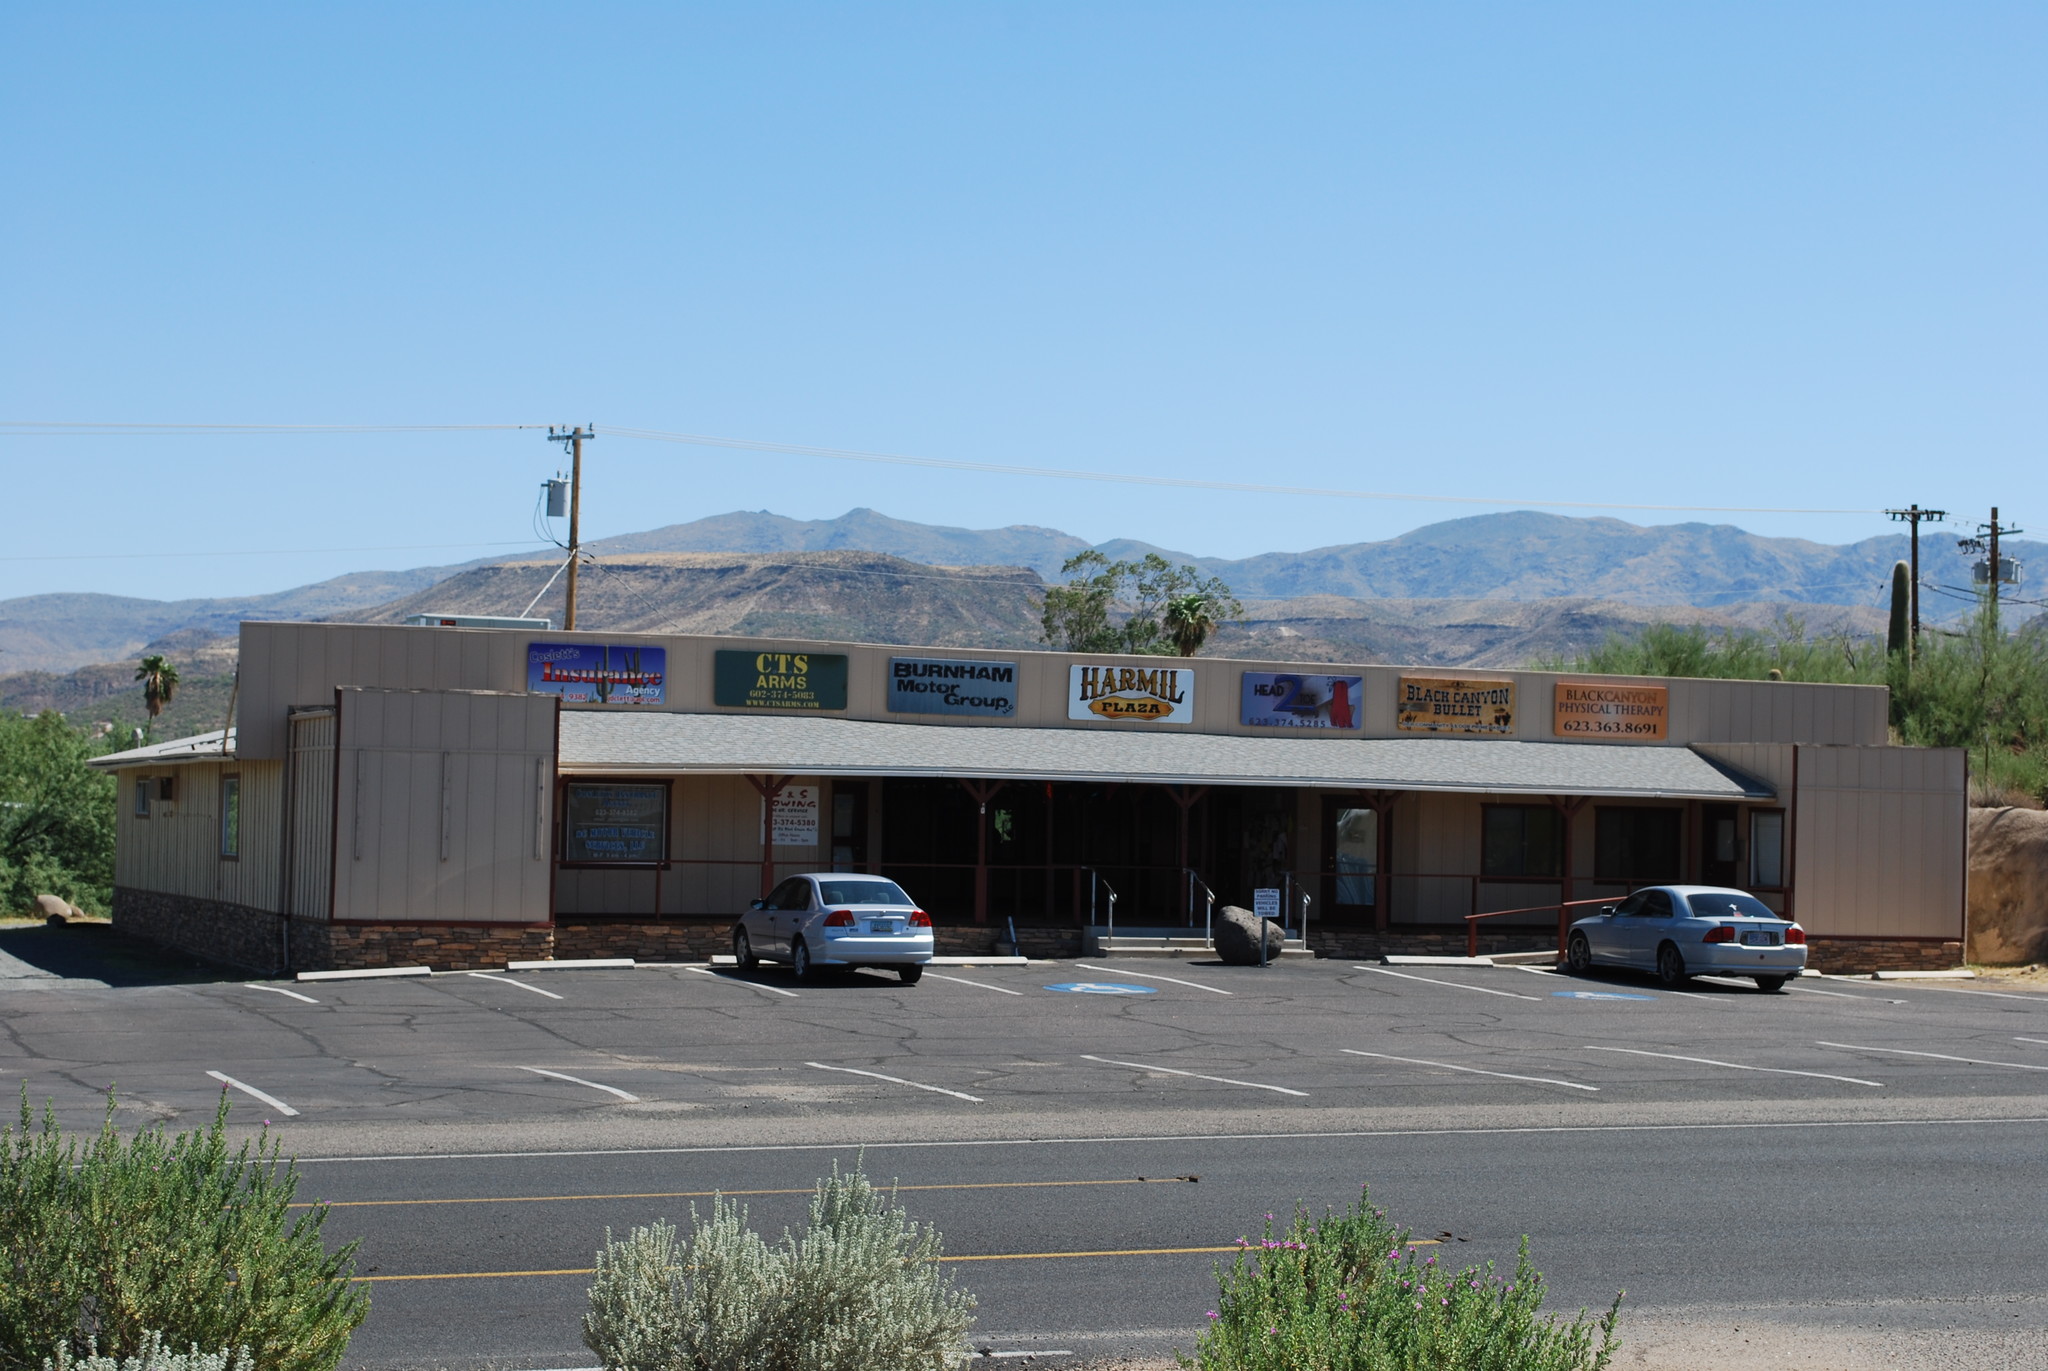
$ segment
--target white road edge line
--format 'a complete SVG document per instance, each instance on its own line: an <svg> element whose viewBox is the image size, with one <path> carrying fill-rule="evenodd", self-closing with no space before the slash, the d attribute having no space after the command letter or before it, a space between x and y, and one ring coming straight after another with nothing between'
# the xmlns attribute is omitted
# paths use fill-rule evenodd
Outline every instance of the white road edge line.
<svg viewBox="0 0 2048 1371"><path fill-rule="evenodd" d="M1082 963L1075 963L1075 967L1119 975L1127 975L1145 979L1157 980L1228 996L1236 992L1200 983L1155 974L1138 972L1121 968L1112 968Z"/></svg>
<svg viewBox="0 0 2048 1371"><path fill-rule="evenodd" d="M244 988L262 990L280 994L308 1004L319 1004L320 1001L290 989L256 983L244 983Z"/></svg>
<svg viewBox="0 0 2048 1371"><path fill-rule="evenodd" d="M616 1096L625 1102L641 1102L639 1097L623 1090L571 1075L546 1069L519 1065L516 1069L584 1086Z"/></svg>
<svg viewBox="0 0 2048 1371"><path fill-rule="evenodd" d="M1646 1056L1741 1070L1774 1074L1783 1074L1832 1080L1884 1089L1883 1083L1857 1078L1815 1072L1755 1066L1667 1053L1660 1053L1637 1049L1588 1045L1586 1049Z"/></svg>
<svg viewBox="0 0 2048 1371"><path fill-rule="evenodd" d="M559 1000L564 996L507 976L471 971L464 974L478 978L487 979L512 985L535 994Z"/></svg>
<svg viewBox="0 0 2048 1371"><path fill-rule="evenodd" d="M1545 1078L1490 1071L1458 1065L1351 1049L1338 1049L1348 1054L1483 1075L1518 1081L1558 1085L1598 1093L1599 1087L1552 1078Z"/></svg>
<svg viewBox="0 0 2048 1371"><path fill-rule="evenodd" d="M2041 1039L2026 1037L2015 1036L2014 1040L2027 1043L2039 1045L2048 1045L2048 1039Z"/></svg>
<svg viewBox="0 0 2048 1371"><path fill-rule="evenodd" d="M734 977L724 976L708 968L696 966L684 966L683 970L709 976L722 980L740 984L792 998L798 997L798 993L748 980L739 980Z"/></svg>
<svg viewBox="0 0 2048 1371"><path fill-rule="evenodd" d="M1554 969L1532 966L1528 966L1510 963L1506 965L1510 968L1534 974L1556 977L1560 977L1565 974Z"/></svg>
<svg viewBox="0 0 2048 1371"><path fill-rule="evenodd" d="M1485 987L1474 986L1394 971L1385 968L1368 966L1355 966L1354 969L1375 971L1381 974L1453 988L1527 1000L1533 1002L1541 1002L1539 997L1526 995Z"/></svg>
<svg viewBox="0 0 2048 1371"><path fill-rule="evenodd" d="M301 1112L267 1093L215 1070L207 1070L206 1075L228 1086L243 1092L287 1116L298 1116Z"/></svg>
<svg viewBox="0 0 2048 1371"><path fill-rule="evenodd" d="M1026 1349L1016 1350L988 1351L970 1354L970 1362L976 1358L995 1359L1026 1357L1064 1357L1076 1355L1071 1350L1050 1350Z"/></svg>
<svg viewBox="0 0 2048 1371"><path fill-rule="evenodd" d="M1818 1045L1840 1049L1858 1051L1870 1051L1951 1061L1960 1063L1998 1066L2025 1070L2048 1071L2048 1066L2033 1064L2006 1062L1918 1051L1828 1042L1816 1040Z"/></svg>
<svg viewBox="0 0 2048 1371"><path fill-rule="evenodd" d="M1189 1071L1148 1064L1124 1061L1085 1054L1081 1054L1083 1059L1135 1069L1158 1072L1243 1087L1254 1088L1299 1097L1307 1097L1308 1092L1272 1085L1206 1075Z"/></svg>
<svg viewBox="0 0 2048 1371"><path fill-rule="evenodd" d="M927 970L924 974L930 978L986 989L1015 996L1021 996L1022 992Z"/></svg>
<svg viewBox="0 0 2048 1371"><path fill-rule="evenodd" d="M982 1098L965 1093L866 1070L829 1065L808 1060L805 1065L818 1069L864 1076L925 1091L949 1096L970 1102L979 1103L985 1102Z"/></svg>

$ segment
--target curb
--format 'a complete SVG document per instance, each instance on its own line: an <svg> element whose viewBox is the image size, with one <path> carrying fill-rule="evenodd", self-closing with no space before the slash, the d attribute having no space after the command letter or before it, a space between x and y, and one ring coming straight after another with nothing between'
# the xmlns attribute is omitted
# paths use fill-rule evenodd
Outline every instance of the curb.
<svg viewBox="0 0 2048 1371"><path fill-rule="evenodd" d="M508 961L506 969L510 971L526 971L556 969L631 969L637 964L633 958L617 958L613 959L546 960L520 960Z"/></svg>
<svg viewBox="0 0 2048 1371"><path fill-rule="evenodd" d="M405 966L407 967L298 972L295 979L302 982L382 978L428 976L433 974L431 968L423 966Z"/></svg>
<svg viewBox="0 0 2048 1371"><path fill-rule="evenodd" d="M1918 970L1876 971L1871 974L1870 979L1880 981L1911 980L1948 980L1975 979L1975 973L1967 968L1947 970Z"/></svg>
<svg viewBox="0 0 2048 1371"><path fill-rule="evenodd" d="M1406 966L1473 966L1490 967L1496 964L1488 957L1474 957L1439 955L1384 954L1380 960L1383 965Z"/></svg>

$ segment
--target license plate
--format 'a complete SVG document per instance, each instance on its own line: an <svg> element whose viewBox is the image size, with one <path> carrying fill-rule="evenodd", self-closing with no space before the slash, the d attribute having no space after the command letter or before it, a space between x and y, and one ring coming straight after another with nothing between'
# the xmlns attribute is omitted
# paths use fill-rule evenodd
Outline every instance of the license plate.
<svg viewBox="0 0 2048 1371"><path fill-rule="evenodd" d="M1744 945L1757 946L1776 946L1779 942L1778 935L1768 931L1752 931L1741 934L1741 940Z"/></svg>
<svg viewBox="0 0 2048 1371"><path fill-rule="evenodd" d="M897 934L901 926L899 922L892 920L869 921L867 930L870 934L889 935Z"/></svg>

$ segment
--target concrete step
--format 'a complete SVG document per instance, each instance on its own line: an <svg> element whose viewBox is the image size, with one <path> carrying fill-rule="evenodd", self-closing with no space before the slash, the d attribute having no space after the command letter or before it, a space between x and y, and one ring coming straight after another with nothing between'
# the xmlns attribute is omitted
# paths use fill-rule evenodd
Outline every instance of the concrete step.
<svg viewBox="0 0 2048 1371"><path fill-rule="evenodd" d="M1558 953L1553 950L1542 951L1499 953L1489 954L1487 959L1494 965L1523 966L1540 966L1557 964L1561 960Z"/></svg>

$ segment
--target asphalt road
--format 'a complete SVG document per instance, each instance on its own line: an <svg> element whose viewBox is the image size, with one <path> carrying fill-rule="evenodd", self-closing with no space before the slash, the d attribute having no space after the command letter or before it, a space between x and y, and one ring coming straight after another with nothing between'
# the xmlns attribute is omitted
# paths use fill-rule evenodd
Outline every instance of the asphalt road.
<svg viewBox="0 0 2048 1371"><path fill-rule="evenodd" d="M1190 1346L1215 1289L1210 1267L1270 1212L1352 1201L1362 1186L1449 1262L1508 1260L1525 1233L1561 1307L1601 1306L1626 1287L1624 1365L1683 1366L1701 1337L1768 1335L1820 1353L1864 1337L1887 1350L1931 1348L1918 1364L2048 1364L2048 1193L2039 1182L2048 1127L2048 994L1822 980L1773 996L1733 982L1676 993L1625 976L1586 981L1510 968L1374 968L1332 961L1267 970L1133 961L937 969L915 988L866 973L812 987L696 966L297 984L98 985L75 977L0 977L0 1065L73 1124L95 1125L116 1082L124 1121L203 1122L228 1088L238 1124L269 1120L305 1164L304 1197L334 1201L328 1235L364 1239L358 1270L373 1281L373 1313L349 1353L353 1367L588 1367L576 1320L601 1235L743 1191L757 1224L772 1233L797 1220L814 1178L857 1157L944 1233L957 1280L980 1298L977 1345L1012 1352L1155 1355Z"/></svg>

